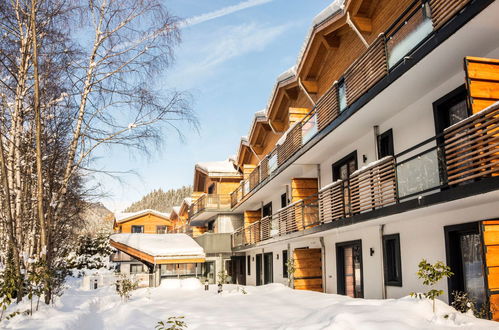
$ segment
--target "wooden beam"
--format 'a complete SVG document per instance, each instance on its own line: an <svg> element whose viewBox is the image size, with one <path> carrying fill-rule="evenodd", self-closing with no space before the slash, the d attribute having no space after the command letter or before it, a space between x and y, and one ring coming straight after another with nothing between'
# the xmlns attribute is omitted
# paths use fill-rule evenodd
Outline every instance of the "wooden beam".
<svg viewBox="0 0 499 330"><path fill-rule="evenodd" d="M308 93L312 94L316 94L318 91L318 85L317 81L313 80L302 80L302 83Z"/></svg>
<svg viewBox="0 0 499 330"><path fill-rule="evenodd" d="M370 18L359 16L352 16L352 20L358 29L359 31L369 33L369 34L372 33L372 21Z"/></svg>
<svg viewBox="0 0 499 330"><path fill-rule="evenodd" d="M320 36L323 43L326 47L330 49L333 48L339 48L340 44L340 36L335 33L331 33L329 34Z"/></svg>

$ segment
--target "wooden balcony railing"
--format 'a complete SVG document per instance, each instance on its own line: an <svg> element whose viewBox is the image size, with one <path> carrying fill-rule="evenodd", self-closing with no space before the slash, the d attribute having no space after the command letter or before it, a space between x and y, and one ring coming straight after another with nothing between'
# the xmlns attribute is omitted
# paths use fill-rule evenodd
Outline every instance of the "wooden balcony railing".
<svg viewBox="0 0 499 330"><path fill-rule="evenodd" d="M227 194L203 194L192 204L190 208L189 213L190 218L194 217L198 214L204 211L230 210L231 208L231 195Z"/></svg>
<svg viewBox="0 0 499 330"><path fill-rule="evenodd" d="M277 236L281 236L317 225L343 219L385 207L429 193L451 188L456 185L467 184L483 178L499 176L499 102L448 128L441 134L426 140L393 156L388 156L354 172L347 180L334 182L322 188L317 194L287 206L272 215L254 223L249 227L240 229L234 233L233 241L234 247L257 243ZM246 240L241 240L238 235L245 236Z"/></svg>
<svg viewBox="0 0 499 330"><path fill-rule="evenodd" d="M462 9L470 0L414 0L385 32L379 35L359 58L355 60L338 80L343 80L346 91L346 104L348 108L355 102L409 55L436 30L443 26ZM304 119L297 123L289 130L283 143L279 145L268 155L264 158L250 176L249 190L240 189L238 193L242 193L242 197L234 196L231 201L233 207L242 201L244 197L262 183L298 151L305 144L326 127L340 115L339 103L338 82L334 82L329 90L321 96L314 107Z"/></svg>

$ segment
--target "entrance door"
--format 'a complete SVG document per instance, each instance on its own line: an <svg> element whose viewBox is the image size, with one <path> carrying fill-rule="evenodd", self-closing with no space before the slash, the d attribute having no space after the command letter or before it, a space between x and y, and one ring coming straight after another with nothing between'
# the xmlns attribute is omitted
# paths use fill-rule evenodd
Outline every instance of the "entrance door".
<svg viewBox="0 0 499 330"><path fill-rule="evenodd" d="M256 284L257 286L262 285L262 254L257 254L256 257L256 274L255 272L256 280Z"/></svg>
<svg viewBox="0 0 499 330"><path fill-rule="evenodd" d="M363 298L363 287L362 252L361 240L353 241L336 244L337 266L337 283L338 293L341 294L356 298Z"/></svg>
<svg viewBox="0 0 499 330"><path fill-rule="evenodd" d="M294 289L301 290L307 290L323 292L322 279L322 252L320 248L309 249L305 248L306 249L295 249L293 253L293 257L295 269L294 274Z"/></svg>
<svg viewBox="0 0 499 330"><path fill-rule="evenodd" d="M246 270L246 260L245 256L232 256L231 258L231 262L232 270L231 268L232 283L234 284L245 285L246 283L245 268Z"/></svg>
<svg viewBox="0 0 499 330"><path fill-rule="evenodd" d="M485 278L483 252L480 230L478 222L445 227L447 256L447 263L454 275L448 279L449 293L449 300L452 300L451 292L456 291L467 292L470 298L474 300L479 308L486 302Z"/></svg>
<svg viewBox="0 0 499 330"><path fill-rule="evenodd" d="M273 254L271 253L265 253L264 256L264 284L268 284L273 282Z"/></svg>

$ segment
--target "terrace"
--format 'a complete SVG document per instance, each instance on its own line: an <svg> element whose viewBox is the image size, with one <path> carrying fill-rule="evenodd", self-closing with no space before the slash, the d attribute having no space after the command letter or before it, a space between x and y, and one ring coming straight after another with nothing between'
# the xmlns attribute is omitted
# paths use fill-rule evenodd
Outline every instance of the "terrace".
<svg viewBox="0 0 499 330"><path fill-rule="evenodd" d="M499 176L499 102L498 102L446 129L442 133L415 145L393 156L389 156L369 164L353 173L347 180L334 182L324 187L316 194L289 205L273 214L236 231L232 234L232 247L242 248L329 223L350 224L346 220L361 214L367 215L371 212L416 199L460 187L468 187L473 183L489 181L496 190Z"/></svg>

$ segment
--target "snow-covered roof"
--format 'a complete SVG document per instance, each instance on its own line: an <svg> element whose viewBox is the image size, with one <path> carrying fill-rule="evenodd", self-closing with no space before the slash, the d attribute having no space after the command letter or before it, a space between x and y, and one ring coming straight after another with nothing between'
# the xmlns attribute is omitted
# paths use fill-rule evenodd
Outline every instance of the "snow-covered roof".
<svg viewBox="0 0 499 330"><path fill-rule="evenodd" d="M278 76L275 83L271 93L267 102L266 113L267 115L270 108L270 106L280 85L286 81L295 78L296 74L296 65L295 65L282 73Z"/></svg>
<svg viewBox="0 0 499 330"><path fill-rule="evenodd" d="M162 259L204 258L205 254L203 249L196 241L186 234L177 233L173 234L140 234L114 234L110 236L110 240L114 242L119 243L152 256L157 260Z"/></svg>
<svg viewBox="0 0 499 330"><path fill-rule="evenodd" d="M183 199L182 204L184 204L184 203L188 206L190 206L192 203L192 199L191 197L187 197Z"/></svg>
<svg viewBox="0 0 499 330"><path fill-rule="evenodd" d="M152 209L145 209L140 211L134 212L127 212L115 213L115 219L117 223L121 223L132 219L149 213L167 219L171 218L170 217L170 213L162 212L157 211Z"/></svg>
<svg viewBox="0 0 499 330"><path fill-rule="evenodd" d="M172 209L172 211L176 213L177 214L179 214L180 210L180 206L173 206Z"/></svg>
<svg viewBox="0 0 499 330"><path fill-rule="evenodd" d="M205 162L197 163L195 167L198 170L210 176L240 176L240 174L235 168L233 160L227 159L228 160L221 161Z"/></svg>

